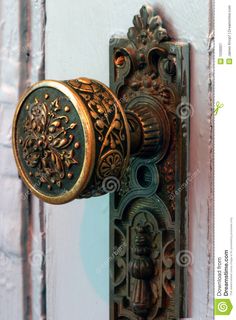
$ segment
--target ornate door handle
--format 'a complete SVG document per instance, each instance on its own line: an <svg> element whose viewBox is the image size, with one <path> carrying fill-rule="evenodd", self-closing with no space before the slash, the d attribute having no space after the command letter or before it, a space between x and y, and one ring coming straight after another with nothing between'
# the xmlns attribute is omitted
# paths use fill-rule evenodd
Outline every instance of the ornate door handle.
<svg viewBox="0 0 236 320"><path fill-rule="evenodd" d="M125 111L121 103L112 91L102 83L85 78L80 78L75 80L63 81L42 81L33 85L22 97L19 103L15 114L13 126L13 145L15 158L20 175L27 186L36 196L49 203L60 204L79 198L102 195L109 192L108 184L116 181L120 181L128 165L130 156L148 157L163 156L169 144L170 128L167 115L164 109L158 101L150 96L144 94L130 103Z"/></svg>
<svg viewBox="0 0 236 320"><path fill-rule="evenodd" d="M144 6L134 18L134 27L129 29L127 38L112 38L110 42L110 89L98 81L82 78L66 81L43 81L33 85L21 98L15 114L13 126L13 146L16 163L23 181L34 194L44 201L55 204L65 203L74 199L101 195L112 191L110 205L110 312L111 320L122 319L134 320L139 319L178 319L187 317L187 263L189 262L188 249L188 194L189 120L192 110L189 101L189 44L171 40L163 26L161 19L153 8Z"/></svg>

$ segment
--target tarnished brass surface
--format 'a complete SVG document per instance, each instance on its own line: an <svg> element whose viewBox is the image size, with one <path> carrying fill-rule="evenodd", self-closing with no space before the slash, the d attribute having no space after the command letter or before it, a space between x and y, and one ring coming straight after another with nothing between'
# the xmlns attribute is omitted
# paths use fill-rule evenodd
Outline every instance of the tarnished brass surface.
<svg viewBox="0 0 236 320"><path fill-rule="evenodd" d="M136 156L131 158L130 163L122 179L113 191L110 203L110 269L110 320L120 319L129 320L143 319L148 320L174 320L188 317L187 291L188 265L191 261L191 254L188 250L188 190L187 186L189 149L189 119L191 115L191 106L189 102L189 45L185 43L171 40L157 11L150 6L143 6L138 14L133 18L133 26L129 30L126 37L113 37L110 41L110 86L121 102L126 112L134 113L137 121L141 124L142 137L141 142L137 139L136 145L141 146L131 151ZM137 129L130 133L137 137ZM132 125L135 129L136 122Z"/></svg>
<svg viewBox="0 0 236 320"><path fill-rule="evenodd" d="M103 182L106 177L113 176L119 180L128 164L130 152L130 137L128 123L122 107L117 99L109 88L97 81L83 78L63 82L53 81L44 81L34 84L23 96L18 104L13 123L13 148L17 166L21 177L30 190L44 201L55 204L65 203L79 197L86 197L107 193L103 188Z"/></svg>
<svg viewBox="0 0 236 320"><path fill-rule="evenodd" d="M79 78L66 81L59 81L47 80L34 84L23 96L18 104L13 123L13 148L17 166L21 177L29 189L42 200L54 204L62 204L77 198L85 198L102 195L110 191L111 184L119 183L129 163L130 155L149 157L159 153L159 149L166 149L169 139L168 120L162 108L155 99L147 97L144 105L142 97L134 103L129 105L125 113L121 103L110 89L98 81L85 78Z"/></svg>

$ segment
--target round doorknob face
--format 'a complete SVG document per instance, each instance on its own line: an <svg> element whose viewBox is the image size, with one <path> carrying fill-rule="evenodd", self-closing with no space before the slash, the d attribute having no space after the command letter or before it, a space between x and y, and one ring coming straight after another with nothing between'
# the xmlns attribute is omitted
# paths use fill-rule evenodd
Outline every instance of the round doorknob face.
<svg viewBox="0 0 236 320"><path fill-rule="evenodd" d="M118 100L108 87L97 81L83 78L66 81L42 81L33 85L22 97L17 107L13 123L13 149L16 162L20 175L27 186L34 194L44 201L54 204L62 204L79 197L87 197L105 194L106 192L103 187L105 179L114 178L120 179L128 164L130 152L130 139L129 126L123 110Z"/></svg>

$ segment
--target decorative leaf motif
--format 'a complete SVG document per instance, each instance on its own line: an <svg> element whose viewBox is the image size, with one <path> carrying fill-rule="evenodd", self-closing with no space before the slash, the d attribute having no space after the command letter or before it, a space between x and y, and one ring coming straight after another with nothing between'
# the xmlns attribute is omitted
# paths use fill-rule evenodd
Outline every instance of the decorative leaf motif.
<svg viewBox="0 0 236 320"><path fill-rule="evenodd" d="M157 15L155 11L151 8L147 6L143 6L140 11L140 15L135 16L133 21L134 27L130 28L128 32L128 37L133 44L138 48L145 46L148 43L152 44L154 41L156 45L161 42L169 39L167 32L162 26L162 21L161 17Z"/></svg>
<svg viewBox="0 0 236 320"><path fill-rule="evenodd" d="M142 30L143 26L141 17L139 15L135 15L137 16L134 16L133 23L137 30L140 31Z"/></svg>
<svg viewBox="0 0 236 320"><path fill-rule="evenodd" d="M76 123L72 123L70 126L70 129L74 129L77 125Z"/></svg>
<svg viewBox="0 0 236 320"><path fill-rule="evenodd" d="M143 6L140 11L141 19L142 17L143 27L146 28L147 28L149 13L148 15L147 7L145 6Z"/></svg>
<svg viewBox="0 0 236 320"><path fill-rule="evenodd" d="M149 22L149 28L152 32L153 31L158 27L162 25L162 20L160 16L155 16L151 18Z"/></svg>
<svg viewBox="0 0 236 320"><path fill-rule="evenodd" d="M57 127L57 128L61 126L61 121L57 120L57 121L52 122L51 125Z"/></svg>
<svg viewBox="0 0 236 320"><path fill-rule="evenodd" d="M90 113L93 118L95 119L99 118L98 114L96 112L92 111Z"/></svg>
<svg viewBox="0 0 236 320"><path fill-rule="evenodd" d="M71 150L67 153L66 152L64 156L65 160L65 163L68 168L69 168L74 164L78 164L78 163L74 158L74 152L75 151Z"/></svg>
<svg viewBox="0 0 236 320"><path fill-rule="evenodd" d="M135 43L138 33L136 28L132 27L130 28L129 29L128 34L128 38L134 43Z"/></svg>
<svg viewBox="0 0 236 320"><path fill-rule="evenodd" d="M69 122L69 117L64 115L58 115L56 111L61 110L60 101L59 99L54 100L48 106L46 102L40 103L39 99L35 99L35 103L33 104L32 108L28 108L28 116L24 123L25 137L23 143L23 158L28 166L36 169L34 175L39 178L39 182L48 184L49 189L54 185L61 187L61 180L65 178L65 168L69 168L78 163L74 156L74 149L67 150L71 145L74 138L73 134L68 134L68 131L76 128L77 124L76 122L72 122L69 127L65 128L67 123Z"/></svg>

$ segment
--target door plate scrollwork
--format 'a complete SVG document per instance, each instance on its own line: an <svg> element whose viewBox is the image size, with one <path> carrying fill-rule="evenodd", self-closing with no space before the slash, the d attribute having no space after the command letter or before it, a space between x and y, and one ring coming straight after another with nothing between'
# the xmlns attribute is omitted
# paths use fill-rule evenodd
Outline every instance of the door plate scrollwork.
<svg viewBox="0 0 236 320"><path fill-rule="evenodd" d="M179 319L187 316L187 267L179 262L177 257L188 249L188 189L184 187L188 174L189 132L189 121L191 110L189 102L189 44L172 40L163 26L161 18L153 8L148 6L142 6L139 14L134 17L134 26L129 29L127 37L113 37L110 41L110 86L117 96L125 110L132 113L134 108L140 122L145 122L143 133L143 139L149 140L148 149L143 157L140 153L138 158L131 157L130 164L120 184L120 188L110 195L110 255L116 248L122 248L110 263L110 319L114 320L155 319ZM158 122L154 124L152 119L153 109L157 114ZM153 126L157 127L153 133Z"/></svg>

